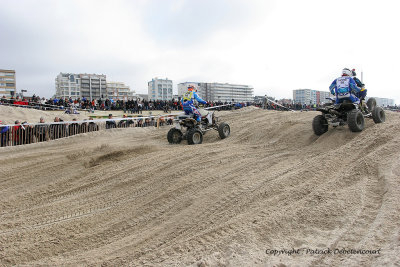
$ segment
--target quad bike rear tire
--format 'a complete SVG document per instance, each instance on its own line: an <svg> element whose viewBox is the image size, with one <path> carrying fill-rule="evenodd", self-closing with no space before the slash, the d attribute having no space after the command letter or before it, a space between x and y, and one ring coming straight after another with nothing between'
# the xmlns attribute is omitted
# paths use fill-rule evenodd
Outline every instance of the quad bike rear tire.
<svg viewBox="0 0 400 267"><path fill-rule="evenodd" d="M227 138L230 134L230 126L226 123L222 122L224 123L221 123L218 127L218 132L221 139L223 139Z"/></svg>
<svg viewBox="0 0 400 267"><path fill-rule="evenodd" d="M312 127L315 134L319 136L323 134L328 131L328 122L324 116L322 115L316 115L318 116L314 117L312 124Z"/></svg>
<svg viewBox="0 0 400 267"><path fill-rule="evenodd" d="M182 139L183 139L183 135L181 130L175 128L171 128L168 133L167 136L168 142L171 144L177 144L181 143Z"/></svg>
<svg viewBox="0 0 400 267"><path fill-rule="evenodd" d="M367 102L367 106L370 112L374 110L376 106L376 99L374 98L369 98Z"/></svg>
<svg viewBox="0 0 400 267"><path fill-rule="evenodd" d="M361 111L357 109L350 111L347 115L347 121L349 129L353 132L360 132L364 129L365 125L365 122L364 117Z"/></svg>
<svg viewBox="0 0 400 267"><path fill-rule="evenodd" d="M202 132L196 129L190 129L187 134L187 140L189 145L200 144L201 144L203 140L203 136Z"/></svg>
<svg viewBox="0 0 400 267"><path fill-rule="evenodd" d="M372 117L375 123L381 123L385 121L385 111L381 108L383 107L375 107L372 111Z"/></svg>

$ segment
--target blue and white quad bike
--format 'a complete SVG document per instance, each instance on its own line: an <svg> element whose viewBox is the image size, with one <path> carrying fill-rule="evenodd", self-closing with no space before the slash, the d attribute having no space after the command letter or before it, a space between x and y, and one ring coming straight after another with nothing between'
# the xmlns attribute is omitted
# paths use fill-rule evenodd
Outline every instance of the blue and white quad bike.
<svg viewBox="0 0 400 267"><path fill-rule="evenodd" d="M369 98L366 104L362 103L361 104L357 104L350 102L345 102L338 104L334 104L335 100L331 99L332 103L327 105L322 108L317 108L317 111L321 111L322 115L314 117L312 125L314 133L319 136L323 134L328 131L328 126L330 125L334 127L346 125L347 124L349 128L352 132L360 132L364 129L365 123L365 118L372 118L375 123L381 123L385 121L385 111L380 107L376 105L376 100L373 98Z"/></svg>
<svg viewBox="0 0 400 267"><path fill-rule="evenodd" d="M220 138L223 139L230 135L230 127L226 122L218 123L218 118L216 118L213 111L208 111L203 109L199 109L202 116L201 121L197 122L192 115L181 115L177 116L174 120L174 127L170 129L167 135L168 142L171 144L179 144L182 140L186 139L189 145L197 144L201 144L203 140L203 136L207 131L214 130L218 131Z"/></svg>

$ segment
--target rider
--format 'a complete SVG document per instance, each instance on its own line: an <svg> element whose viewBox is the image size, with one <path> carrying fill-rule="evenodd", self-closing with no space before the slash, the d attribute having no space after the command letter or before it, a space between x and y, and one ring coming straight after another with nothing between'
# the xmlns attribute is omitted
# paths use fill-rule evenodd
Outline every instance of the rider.
<svg viewBox="0 0 400 267"><path fill-rule="evenodd" d="M356 76L356 74L355 69L352 69L352 77L356 83L356 85L360 88L361 88L360 92L355 95L360 99L360 100L362 103L365 98L367 94L367 90L365 88L365 84L362 83Z"/></svg>
<svg viewBox="0 0 400 267"><path fill-rule="evenodd" d="M196 100L200 103L203 104L207 104L207 102L200 98L196 92L194 90L194 86L189 86L187 91L183 96L181 100L182 105L183 109L184 110L186 115L193 114L197 122L201 122L201 115L199 111L195 106L194 104L194 100Z"/></svg>
<svg viewBox="0 0 400 267"><path fill-rule="evenodd" d="M358 104L360 100L357 96L357 95L361 90L356 84L355 80L351 77L352 75L352 71L346 68L342 70L342 77L340 77L334 80L330 86L330 93L336 96L336 100L335 102L336 104L341 103L345 100L349 100L353 103L357 103Z"/></svg>

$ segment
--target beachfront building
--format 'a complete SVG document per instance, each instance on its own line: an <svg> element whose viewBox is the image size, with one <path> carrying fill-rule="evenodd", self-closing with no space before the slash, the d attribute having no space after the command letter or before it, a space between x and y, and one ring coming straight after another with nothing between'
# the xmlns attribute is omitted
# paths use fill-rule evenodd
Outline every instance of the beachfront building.
<svg viewBox="0 0 400 267"><path fill-rule="evenodd" d="M55 96L59 98L67 98L71 97L73 99L81 98L94 99L105 98L107 85L106 84L106 75L90 74L61 73L56 77L55 82L56 92Z"/></svg>
<svg viewBox="0 0 400 267"><path fill-rule="evenodd" d="M316 100L317 104L329 103L331 100L328 98L333 98L333 97L330 93L329 91L316 91Z"/></svg>
<svg viewBox="0 0 400 267"><path fill-rule="evenodd" d="M80 94L81 84L79 76L79 74L69 73L61 73L56 77L55 82L56 92L55 97L58 98L74 98L72 99L80 98Z"/></svg>
<svg viewBox="0 0 400 267"><path fill-rule="evenodd" d="M148 82L148 96L149 100L171 100L173 97L173 84L172 80L168 80L168 78L164 79L160 79L156 77L152 79L152 80Z"/></svg>
<svg viewBox="0 0 400 267"><path fill-rule="evenodd" d="M320 91L309 89L295 89L297 90L293 90L293 99L294 103L298 103L308 105L321 104L330 102L329 98L331 97L330 92L326 91Z"/></svg>
<svg viewBox="0 0 400 267"><path fill-rule="evenodd" d="M394 99L384 98L376 97L372 97L375 98L377 105L378 106L385 107L390 106L394 106L395 104L395 103ZM366 100L368 100L368 97L366 97Z"/></svg>
<svg viewBox="0 0 400 267"><path fill-rule="evenodd" d="M16 96L16 75L15 70L12 70L0 69L0 97L4 96L8 98Z"/></svg>
<svg viewBox="0 0 400 267"><path fill-rule="evenodd" d="M106 75L100 74L102 75L94 74L88 74L84 73L86 74L80 74L79 77L81 81L81 97L84 98L92 100L93 99L105 98L107 93L106 88L107 88L106 81Z"/></svg>
<svg viewBox="0 0 400 267"><path fill-rule="evenodd" d="M194 85L196 89L199 96L203 99L207 101L237 102L248 102L253 101L253 87L247 85L243 85L224 83L210 83L188 82L178 84L178 95L182 96L187 89L188 85Z"/></svg>
<svg viewBox="0 0 400 267"><path fill-rule="evenodd" d="M206 83L206 97L207 101L211 101L234 102L248 102L252 101L253 97L253 87L247 85L243 85L224 83L217 83Z"/></svg>
<svg viewBox="0 0 400 267"><path fill-rule="evenodd" d="M137 98L136 93L135 91L131 91L129 86L124 84L123 82L107 82L107 96L108 98L112 98L118 100L122 100L135 99Z"/></svg>

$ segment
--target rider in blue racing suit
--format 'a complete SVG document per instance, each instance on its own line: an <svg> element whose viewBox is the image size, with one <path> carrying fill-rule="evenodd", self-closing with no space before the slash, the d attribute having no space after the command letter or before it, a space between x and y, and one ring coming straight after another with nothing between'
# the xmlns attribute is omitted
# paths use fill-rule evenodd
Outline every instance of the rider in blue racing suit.
<svg viewBox="0 0 400 267"><path fill-rule="evenodd" d="M365 99L367 94L367 89L365 89L365 84L362 83L356 76L356 74L355 69L352 69L352 77L354 80L357 86L357 87L361 88L360 92L356 95L361 101Z"/></svg>
<svg viewBox="0 0 400 267"><path fill-rule="evenodd" d="M200 103L203 104L207 104L207 102L200 98L194 90L194 86L189 86L187 91L183 96L181 100L182 105L183 109L184 110L186 115L193 114L197 122L201 122L201 115L199 111L194 105L194 100L196 100Z"/></svg>
<svg viewBox="0 0 400 267"><path fill-rule="evenodd" d="M356 95L362 90L358 87L357 87L356 83L352 77L352 73L353 72L346 68L342 70L342 77L335 79L332 83L329 88L331 93L332 94L336 96L336 100L335 102L336 104L341 103L346 100L350 100L352 103L356 103L356 104L360 103L360 100Z"/></svg>

